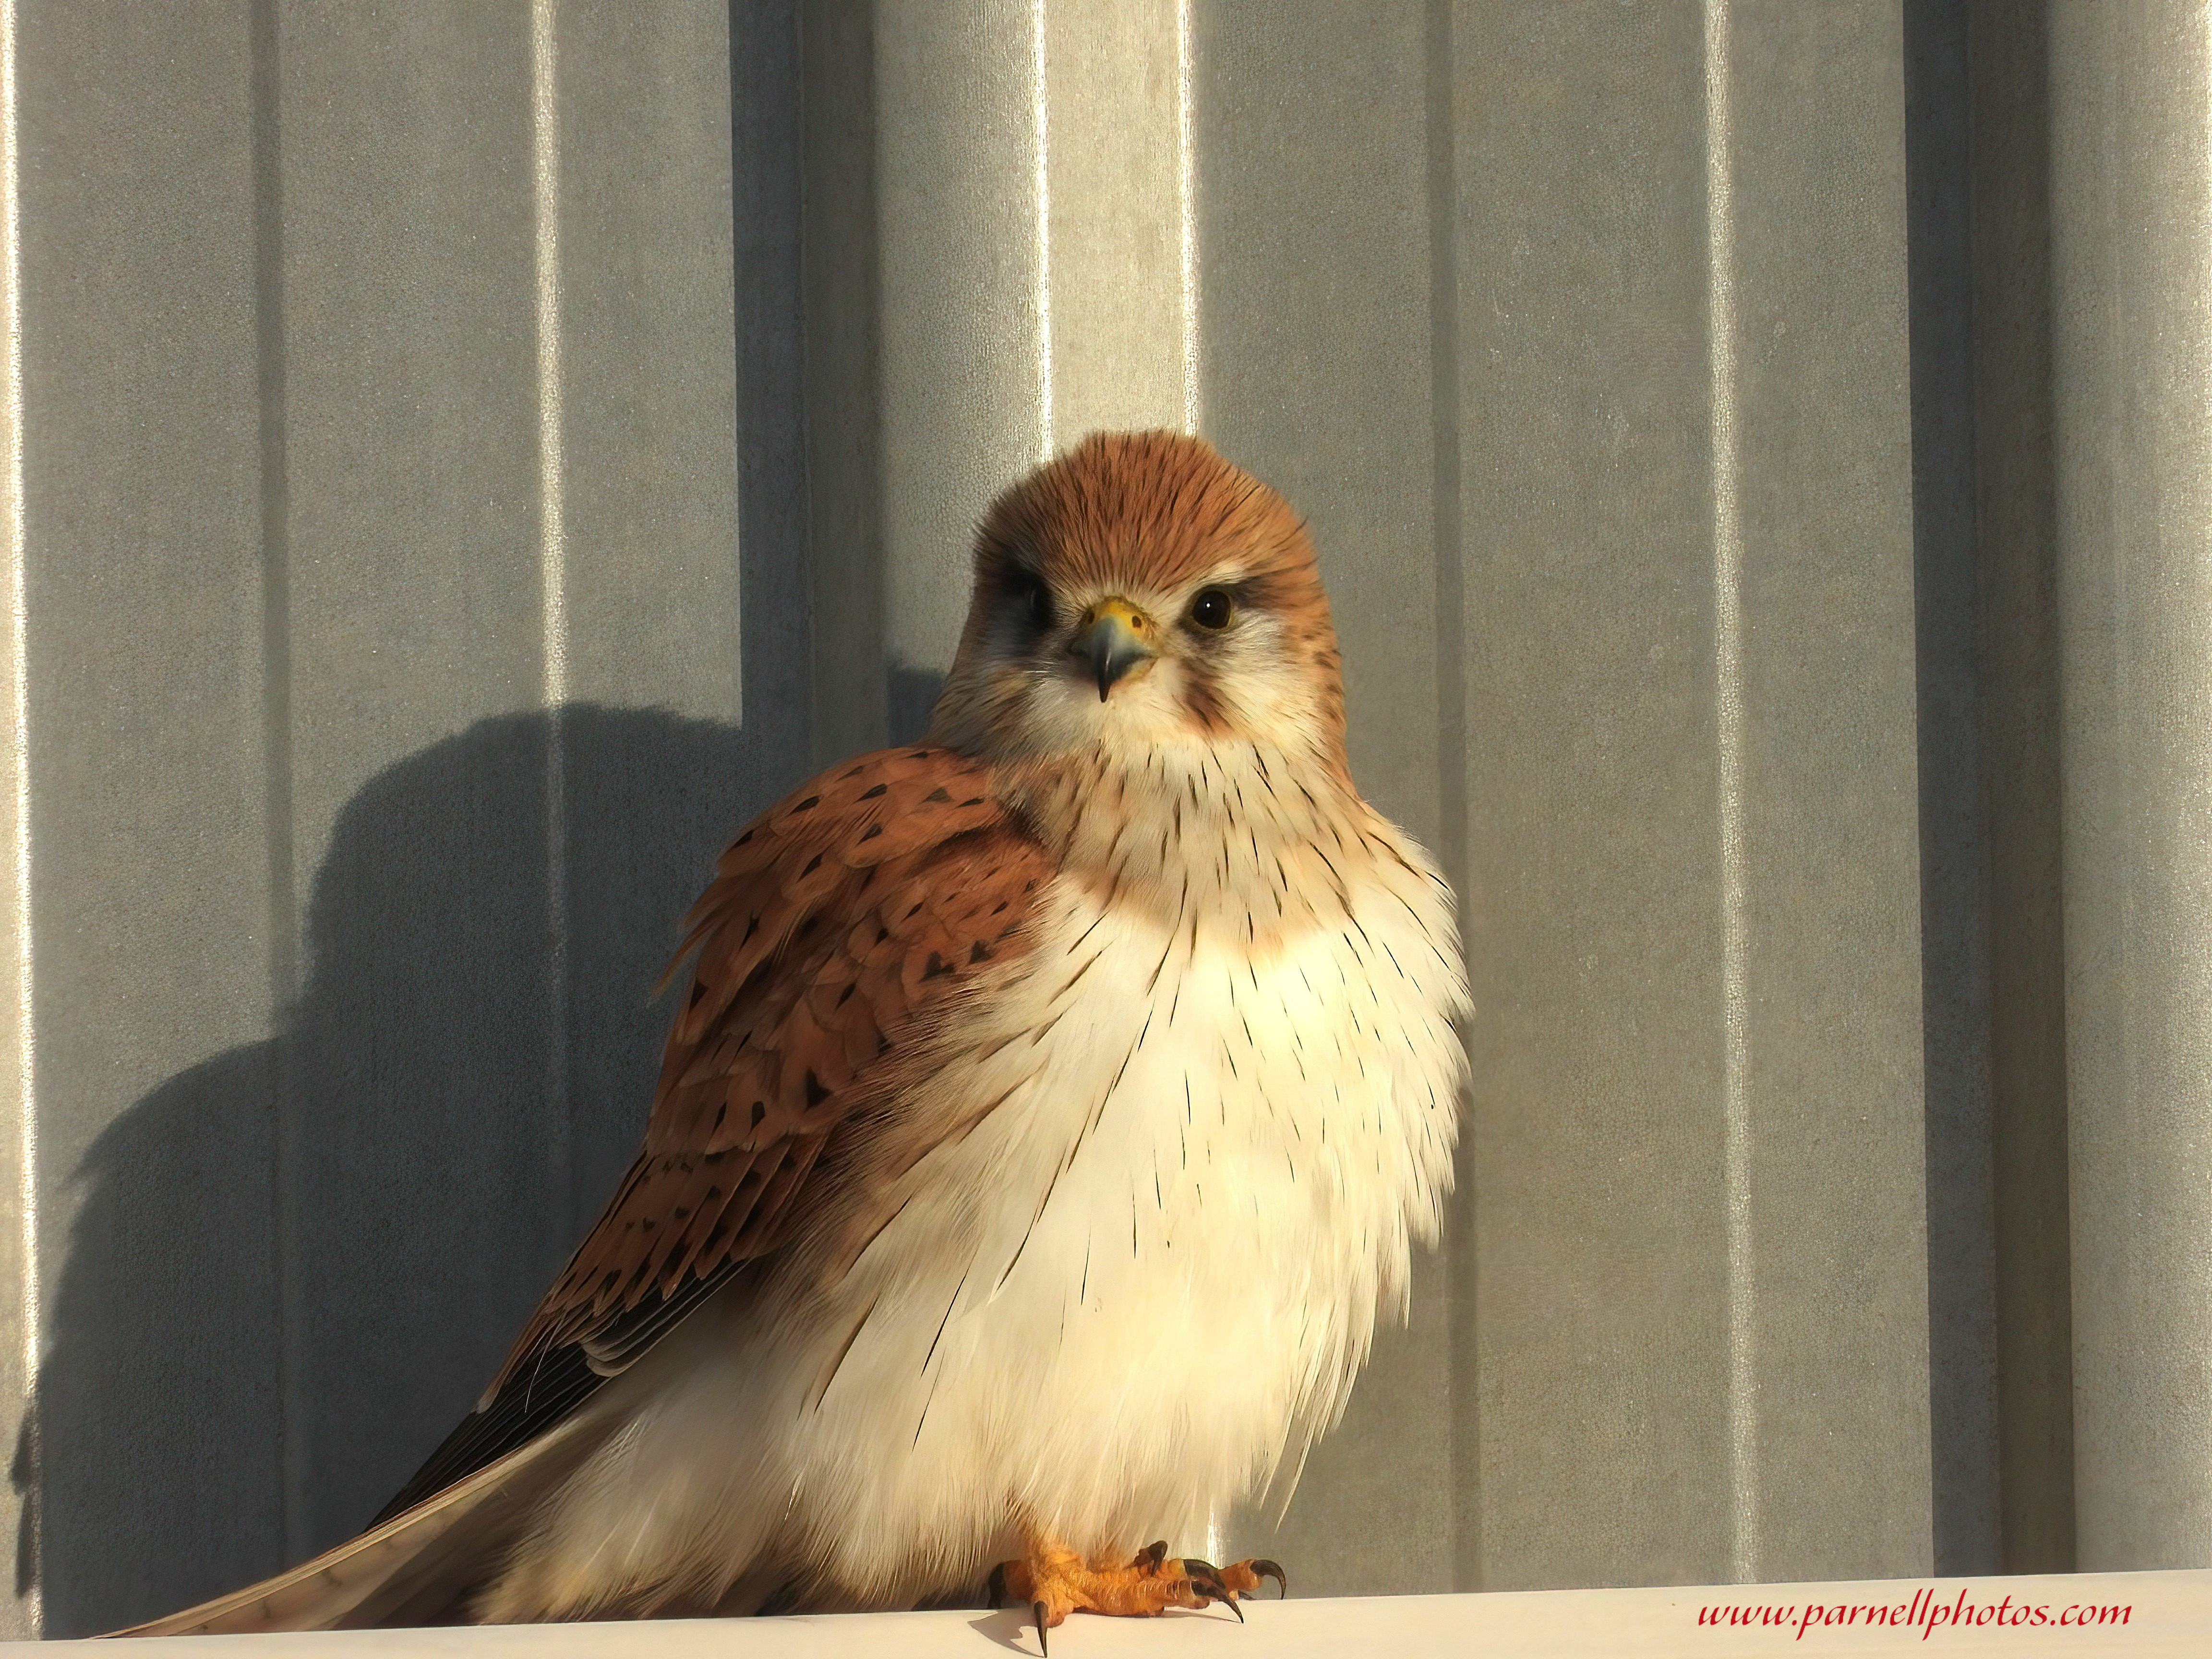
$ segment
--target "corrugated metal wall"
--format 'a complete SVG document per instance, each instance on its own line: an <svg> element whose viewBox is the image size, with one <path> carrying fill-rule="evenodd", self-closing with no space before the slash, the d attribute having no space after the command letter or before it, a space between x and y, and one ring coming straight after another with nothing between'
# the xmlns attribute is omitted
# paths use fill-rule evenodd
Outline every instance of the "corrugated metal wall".
<svg viewBox="0 0 2212 1659"><path fill-rule="evenodd" d="M1288 1510L1224 1517L1231 1549L1268 1543L1314 1592L1796 1577L2212 1561L2204 1323L2212 608L2205 502L2206 9L2182 0L1667 0L1352 6L1328 0L509 0L6 1L8 757L0 1179L18 1194L0 1388L18 1402L16 1632L85 1632L227 1588L351 1532L467 1405L634 1145L662 1022L644 995L714 850L811 765L921 728L963 608L967 526L1001 483L1096 425L1194 425L1310 514L1345 638L1356 772L1371 798L1442 853L1462 886L1477 992L1476 1082L1452 1233Z"/></svg>

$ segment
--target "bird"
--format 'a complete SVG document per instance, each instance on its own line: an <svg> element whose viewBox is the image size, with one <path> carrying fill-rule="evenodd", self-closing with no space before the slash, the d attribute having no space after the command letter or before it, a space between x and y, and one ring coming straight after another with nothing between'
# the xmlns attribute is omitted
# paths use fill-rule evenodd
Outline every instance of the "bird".
<svg viewBox="0 0 2212 1659"><path fill-rule="evenodd" d="M1294 1486L1310 1447L1339 1418L1382 1314L1406 1315L1413 1249L1439 1239L1467 1076L1468 988L1452 890L1431 855L1364 800L1351 777L1340 653L1309 531L1281 495L1191 434L1093 433L1006 489L980 521L965 628L926 736L832 766L752 819L720 857L665 981L683 983L638 1156L472 1411L363 1534L283 1575L118 1635L913 1607L978 1595L1028 1607L1041 1642L1073 1611L1135 1615L1228 1606L1285 1575L1278 1563L1168 1554L1234 1502Z"/></svg>

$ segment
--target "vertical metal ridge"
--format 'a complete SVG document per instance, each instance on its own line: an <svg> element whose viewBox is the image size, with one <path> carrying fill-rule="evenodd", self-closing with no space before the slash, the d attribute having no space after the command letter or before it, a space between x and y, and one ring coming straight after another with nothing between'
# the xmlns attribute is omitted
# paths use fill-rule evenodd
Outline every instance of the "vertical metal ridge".
<svg viewBox="0 0 2212 1659"><path fill-rule="evenodd" d="M1431 401L1432 546L1435 562L1439 859L1460 899L1458 917L1463 941L1466 933L1465 896L1471 891L1467 796L1468 774L1459 326L1458 219L1454 0L1428 0L1425 21L1426 156ZM1452 1504L1454 1590L1480 1588L1480 1455L1479 1389L1449 1364ZM1462 1230L1462 1249L1446 1250L1447 1302L1454 1324L1471 1328L1474 1297L1471 1227ZM1458 1197L1462 1213L1471 1207L1472 1182L1465 1181Z"/></svg>
<svg viewBox="0 0 2212 1659"><path fill-rule="evenodd" d="M1730 1572L1739 1583L1757 1580L1759 1509L1755 1352L1755 1257L1752 1221L1747 975L1747 937L1743 847L1743 707L1741 591L1742 550L1738 490L1732 129L1728 0L1704 0L1704 76L1714 559L1714 621L1723 1040L1723 1109Z"/></svg>
<svg viewBox="0 0 2212 1659"><path fill-rule="evenodd" d="M1200 411L1198 263L1191 0L1176 0L1180 302L1181 306L1183 431L1195 434L1200 428Z"/></svg>
<svg viewBox="0 0 2212 1659"><path fill-rule="evenodd" d="M556 1266L569 1247L574 1203L568 1054L568 854L565 819L565 736L562 711L568 695L568 637L561 309L560 135L557 110L556 0L531 0L532 120L542 671L541 697L545 714L545 814L548 1035L546 1064L545 1152L555 1202L550 1208L546 1248Z"/></svg>
<svg viewBox="0 0 2212 1659"><path fill-rule="evenodd" d="M4 362L0 363L0 404L5 404L4 497L9 651L9 710L13 845L9 848L10 902L15 934L16 1079L18 1104L16 1192L21 1270L20 1353L26 1413L21 1456L27 1479L19 1514L18 1563L32 1565L29 1583L18 1585L28 1625L34 1633L42 1623L41 1590L36 1568L40 1550L40 1446L35 1393L42 1351L43 1303L40 1259L35 1025L33 976L27 587L24 474L20 140L18 88L19 14L15 0L0 0L0 330L4 330Z"/></svg>
<svg viewBox="0 0 2212 1659"><path fill-rule="evenodd" d="M2059 772L2073 1389L2075 1568L2086 1571L2203 1566L2212 1560L2212 1420L2203 1407L2212 1334L2204 1307L2212 1287L2212 1196L2202 1174L2212 1152L2205 1111L2212 1052L2212 555L2205 529L2212 516L2212 321L2205 297L2212 248L2203 213L2212 190L2212 25L2202 0L2121 6L2067 0L2047 8L2054 492L2060 669Z"/></svg>
<svg viewBox="0 0 2212 1659"><path fill-rule="evenodd" d="M276 1337L281 1461L279 1524L289 1556L304 1554L310 1546L301 1341L307 1325L295 1260L301 1232L288 1048L282 1036L299 994L299 922L294 829L288 479L280 66L276 0L255 0L251 11L252 154L254 235L254 310L261 581L262 745L268 994L272 1032L269 1075L273 1217L270 1269L279 1328Z"/></svg>
<svg viewBox="0 0 2212 1659"><path fill-rule="evenodd" d="M1046 0L1031 0L1031 58L1036 275L1036 287L1038 337L1038 459L1049 459L1054 453L1054 348L1051 285L1051 213Z"/></svg>
<svg viewBox="0 0 2212 1659"><path fill-rule="evenodd" d="M1456 138L1452 0L1428 0L1427 52L1428 189L1433 540L1437 568L1440 789L1439 856L1448 873L1465 890L1468 861L1466 665L1458 308Z"/></svg>

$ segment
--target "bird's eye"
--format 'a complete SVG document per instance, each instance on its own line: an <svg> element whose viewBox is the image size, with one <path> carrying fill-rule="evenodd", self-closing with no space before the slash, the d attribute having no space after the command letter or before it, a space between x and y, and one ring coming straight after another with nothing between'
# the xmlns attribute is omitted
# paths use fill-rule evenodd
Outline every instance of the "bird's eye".
<svg viewBox="0 0 2212 1659"><path fill-rule="evenodd" d="M1010 593L1025 621L1034 628L1041 630L1051 626L1054 619L1054 606L1050 589L1042 578L1032 572L1023 570L1017 573L1010 584Z"/></svg>
<svg viewBox="0 0 2212 1659"><path fill-rule="evenodd" d="M1234 614L1234 605L1229 593L1219 588L1209 588L1200 592L1193 601L1189 612L1192 622L1209 631L1220 631L1227 627Z"/></svg>

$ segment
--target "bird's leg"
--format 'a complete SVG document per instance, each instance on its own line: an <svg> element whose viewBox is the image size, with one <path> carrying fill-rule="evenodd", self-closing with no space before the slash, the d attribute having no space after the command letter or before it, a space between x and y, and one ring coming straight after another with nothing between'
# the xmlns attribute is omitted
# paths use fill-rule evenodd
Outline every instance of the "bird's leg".
<svg viewBox="0 0 2212 1659"><path fill-rule="evenodd" d="M1286 1593L1286 1580L1279 1565L1271 1560L1249 1559L1221 1569L1197 1558L1170 1559L1164 1540L1152 1544L1126 1564L1087 1563L1078 1553L1046 1540L1034 1539L1021 1559L1000 1564L991 1574L992 1604L1028 1603L1037 1623L1041 1650L1046 1650L1046 1632L1076 1610L1127 1616L1154 1616L1170 1607L1200 1609L1215 1601L1224 1602L1242 1620L1237 1600L1272 1577Z"/></svg>

